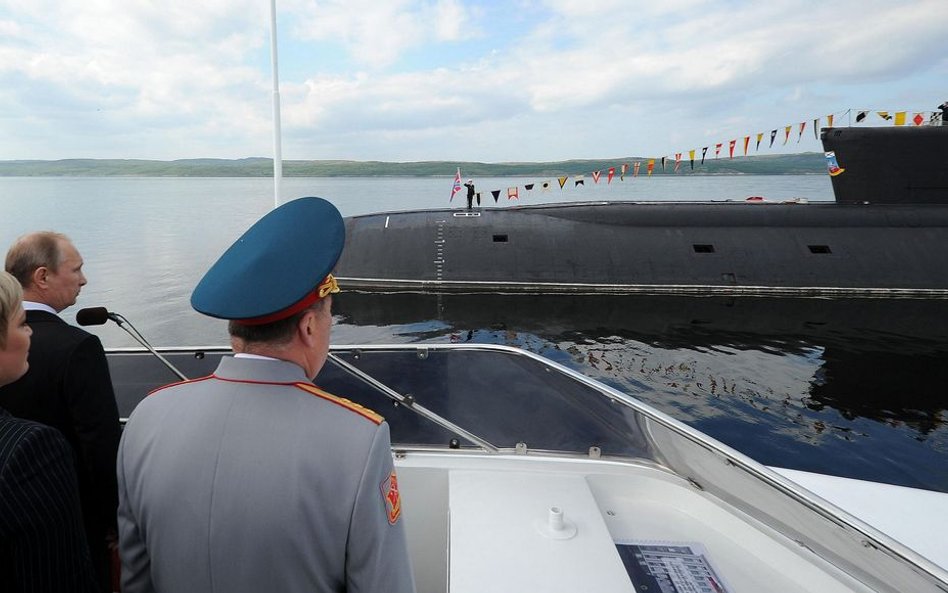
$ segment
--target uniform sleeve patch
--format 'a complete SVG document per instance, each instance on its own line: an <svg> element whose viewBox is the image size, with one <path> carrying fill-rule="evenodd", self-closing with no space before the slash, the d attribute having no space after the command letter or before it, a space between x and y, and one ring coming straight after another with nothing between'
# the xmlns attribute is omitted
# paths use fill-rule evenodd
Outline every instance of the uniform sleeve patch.
<svg viewBox="0 0 948 593"><path fill-rule="evenodd" d="M393 469L390 474L380 485L380 489L387 513L389 524L395 524L400 517L401 509L401 503L395 470Z"/></svg>

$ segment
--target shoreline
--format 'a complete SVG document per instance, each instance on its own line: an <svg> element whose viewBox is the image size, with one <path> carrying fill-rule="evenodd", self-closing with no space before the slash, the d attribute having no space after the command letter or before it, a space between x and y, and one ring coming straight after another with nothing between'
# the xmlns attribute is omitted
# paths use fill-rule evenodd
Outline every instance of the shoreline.
<svg viewBox="0 0 948 593"><path fill-rule="evenodd" d="M284 160L283 177L367 177L452 178L459 166L464 177L483 177L564 176L589 175L595 171L606 172L613 167L617 177L622 164L630 165L626 177L632 177L631 163L648 161L644 157L619 157L614 159L591 159L548 162L492 163L437 161L405 162L355 161L318 161ZM15 160L0 161L0 177L272 177L272 160L268 158L244 159L189 159L168 161L112 159ZM825 158L820 152L782 155L763 155L722 159L709 159L692 169L689 161L683 161L677 174L672 163L667 163L664 172L657 165L651 176L766 175L826 175ZM646 177L645 171L641 171L638 177Z"/></svg>

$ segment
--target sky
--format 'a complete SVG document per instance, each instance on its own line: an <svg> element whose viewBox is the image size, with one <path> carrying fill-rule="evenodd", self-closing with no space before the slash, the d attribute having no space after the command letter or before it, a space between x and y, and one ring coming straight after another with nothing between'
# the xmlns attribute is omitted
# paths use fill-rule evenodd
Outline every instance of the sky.
<svg viewBox="0 0 948 593"><path fill-rule="evenodd" d="M277 21L283 158L289 160L469 161L514 162L672 155L738 139L738 153L744 136L780 130L772 152L821 151L811 121L834 113L835 126L850 124L859 109L873 113L864 123L884 123L874 111L931 112L948 98L948 5L945 0L767 0L663 0L651 3L622 0L277 0ZM269 0L0 0L0 160L88 158L160 159L272 157L274 153ZM794 130L784 146L786 125Z"/></svg>

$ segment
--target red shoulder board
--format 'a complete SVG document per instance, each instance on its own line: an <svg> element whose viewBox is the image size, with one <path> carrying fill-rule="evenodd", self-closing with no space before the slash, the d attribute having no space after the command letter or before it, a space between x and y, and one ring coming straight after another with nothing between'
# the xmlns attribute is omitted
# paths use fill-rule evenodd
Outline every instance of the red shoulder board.
<svg viewBox="0 0 948 593"><path fill-rule="evenodd" d="M151 395L162 390L180 385L194 383L203 381L215 378L212 374L207 376L192 379L188 379L164 385L154 389L146 394L146 397Z"/></svg>
<svg viewBox="0 0 948 593"><path fill-rule="evenodd" d="M334 403L343 407L362 416L376 424L380 424L385 420L382 416L373 411L347 399L332 395L311 384L303 383L295 383L297 387L313 395Z"/></svg>

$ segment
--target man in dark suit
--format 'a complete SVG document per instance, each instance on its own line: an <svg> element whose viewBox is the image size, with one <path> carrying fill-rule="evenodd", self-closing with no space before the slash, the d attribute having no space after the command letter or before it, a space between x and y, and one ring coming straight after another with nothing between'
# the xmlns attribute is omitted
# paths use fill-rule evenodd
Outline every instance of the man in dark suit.
<svg viewBox="0 0 948 593"><path fill-rule="evenodd" d="M59 429L74 451L85 532L101 591L110 591L108 540L114 541L116 531L117 493L115 466L120 430L117 406L106 359L100 340L96 336L64 322L57 314L74 303L86 280L82 272L83 259L70 240L61 233L39 232L23 236L9 249L5 268L23 284L27 321L34 332L29 353L29 371L19 380L0 389L0 405L15 416L35 421Z"/></svg>

